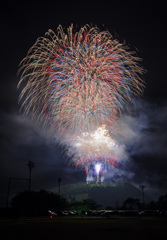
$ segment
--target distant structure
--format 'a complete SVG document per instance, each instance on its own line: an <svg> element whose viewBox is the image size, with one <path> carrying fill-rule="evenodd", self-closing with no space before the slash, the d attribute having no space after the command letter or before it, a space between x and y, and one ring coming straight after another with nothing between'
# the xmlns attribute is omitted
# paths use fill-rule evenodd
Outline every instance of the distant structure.
<svg viewBox="0 0 167 240"><path fill-rule="evenodd" d="M144 195L144 191L145 187L144 185L140 185L140 187L142 195L143 207L145 203Z"/></svg>
<svg viewBox="0 0 167 240"><path fill-rule="evenodd" d="M32 168L36 167L35 166L35 163L34 162L29 160L28 164L29 172L29 191L31 191L31 180Z"/></svg>

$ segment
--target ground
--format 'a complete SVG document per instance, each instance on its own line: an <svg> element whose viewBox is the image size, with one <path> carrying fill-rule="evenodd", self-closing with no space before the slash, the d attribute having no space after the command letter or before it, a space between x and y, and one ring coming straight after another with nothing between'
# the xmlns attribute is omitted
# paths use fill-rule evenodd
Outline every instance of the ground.
<svg viewBox="0 0 167 240"><path fill-rule="evenodd" d="M26 240L33 239L37 240L50 239L54 240L63 239L84 240L95 239L107 240L112 239L116 240L119 239L151 240L156 239L160 240L162 239L166 239L167 235L167 218L126 218L109 218L111 219L103 218L73 217L58 217L53 219L45 218L35 219L8 219L0 220L0 238L8 240L9 239Z"/></svg>

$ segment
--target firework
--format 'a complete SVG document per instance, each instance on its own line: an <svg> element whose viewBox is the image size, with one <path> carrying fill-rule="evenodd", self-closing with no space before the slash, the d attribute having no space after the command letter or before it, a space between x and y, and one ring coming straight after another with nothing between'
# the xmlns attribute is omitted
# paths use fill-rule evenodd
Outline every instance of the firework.
<svg viewBox="0 0 167 240"><path fill-rule="evenodd" d="M61 25L57 28L57 34L50 30L46 33L44 37L39 38L29 51L27 55L20 64L21 77L18 86L19 88L22 82L27 82L20 95L20 100L23 100L22 105L25 114L31 113L32 117L36 119L37 123L41 123L51 129L51 131L56 130L62 138L75 137L85 132L90 132L104 125L112 129L118 116L126 107L128 102L133 101L133 96L142 94L143 83L140 77L143 70L138 64L139 60L134 53L129 51L128 47L114 39L108 31L104 31L100 32L99 28L94 28L87 25L81 28L78 32L75 32L72 24L65 33Z"/></svg>
<svg viewBox="0 0 167 240"><path fill-rule="evenodd" d="M74 159L77 163L79 165L84 166L84 165L88 167L93 163L91 162L96 162L100 161L105 163L108 162L116 165L116 159L118 158L117 154L118 154L117 148L118 150L118 145L110 136L104 125L103 126L98 128L96 131L88 133L89 132L82 133L82 135L77 137L72 146L74 150L75 154L75 158Z"/></svg>
<svg viewBox="0 0 167 240"><path fill-rule="evenodd" d="M61 141L69 148L68 152L73 158L75 165L85 168L87 177L92 164L97 172L97 183L101 176L101 172L106 169L108 165L117 165L117 161L124 152L124 147L119 142L119 134L120 130L117 124L117 120L122 111L126 109L129 102L133 102L134 96L141 95L143 88L143 82L141 78L143 71L139 64L140 59L124 44L120 43L107 31L101 31L96 27L84 26L77 32L75 32L72 24L65 33L61 25L57 29L57 34L50 30L46 33L44 37L39 38L33 46L29 50L27 55L20 64L20 71L21 77L18 86L19 88L24 81L25 85L20 94L19 101L22 101L21 110L23 107L25 115L30 113L37 123L44 126L57 136L61 137Z"/></svg>
<svg viewBox="0 0 167 240"><path fill-rule="evenodd" d="M71 164L76 167L80 167L85 169L86 177L86 181L87 183L96 179L96 182L102 182L102 178L104 180L105 175L111 164L116 167L120 166L119 165L119 161L125 158L125 147L123 143L122 144L123 140L121 141L116 140L116 137L114 133L114 138L112 138L111 133L107 130L105 125L103 125L96 130L88 132L84 132L79 136L78 136L72 141L70 143L66 142L66 146L68 146L68 154L72 160ZM93 173L94 177L90 177Z"/></svg>
<svg viewBox="0 0 167 240"><path fill-rule="evenodd" d="M119 142L118 142L111 137L108 131L105 126L104 124L101 128L100 126L96 131L90 132L85 132L80 135L82 136L78 136L70 145L70 151L68 152L71 152L73 156L73 161L75 165L75 166L79 166L85 168L88 172L88 170L92 165L94 166L98 166L102 165L106 169L108 165L111 165L118 166L117 161L119 159L123 156L124 150L124 145Z"/></svg>

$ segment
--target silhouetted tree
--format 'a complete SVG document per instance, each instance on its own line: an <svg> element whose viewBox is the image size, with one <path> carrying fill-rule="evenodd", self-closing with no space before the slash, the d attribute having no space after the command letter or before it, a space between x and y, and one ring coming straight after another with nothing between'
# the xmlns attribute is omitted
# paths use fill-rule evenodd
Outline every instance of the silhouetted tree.
<svg viewBox="0 0 167 240"><path fill-rule="evenodd" d="M139 209L140 206L139 199L128 198L128 199L124 201L122 208L125 209L130 210L134 210Z"/></svg>
<svg viewBox="0 0 167 240"><path fill-rule="evenodd" d="M157 202L157 206L159 210L167 210L167 194L160 196Z"/></svg>
<svg viewBox="0 0 167 240"><path fill-rule="evenodd" d="M82 201L82 206L86 208L88 210L96 210L100 208L102 206L98 204L93 200L91 199L85 199L83 200Z"/></svg>
<svg viewBox="0 0 167 240"><path fill-rule="evenodd" d="M13 208L17 209L19 215L24 216L39 216L46 215L48 214L48 210L53 210L51 211L59 212L67 208L68 207L68 203L66 199L58 195L51 192L48 192L44 190L39 191L41 192L33 192L35 191L28 192L30 191L21 192L15 196L12 200L12 204Z"/></svg>
<svg viewBox="0 0 167 240"><path fill-rule="evenodd" d="M146 209L149 210L157 210L158 209L157 204L156 202L152 201L146 204Z"/></svg>
<svg viewBox="0 0 167 240"><path fill-rule="evenodd" d="M75 208L74 209L79 211L81 210L85 211L92 210L96 210L100 208L102 206L98 204L93 200L91 199L84 199L84 200L77 202L71 204L71 208Z"/></svg>

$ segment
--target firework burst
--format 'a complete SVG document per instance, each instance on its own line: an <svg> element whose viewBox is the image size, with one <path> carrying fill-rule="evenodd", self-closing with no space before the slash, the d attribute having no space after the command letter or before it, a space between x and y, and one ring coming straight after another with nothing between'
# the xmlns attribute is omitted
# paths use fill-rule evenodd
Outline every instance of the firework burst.
<svg viewBox="0 0 167 240"><path fill-rule="evenodd" d="M99 28L94 28L87 25L82 28L77 32L73 32L73 25L71 25L65 33L61 25L57 28L57 34L50 30L46 33L44 37L39 38L29 51L27 55L23 60L20 65L21 78L18 85L19 88L22 82L26 82L26 86L23 89L20 95L20 100L23 100L22 104L25 114L31 113L33 117L35 117L37 122L48 126L53 132L54 128L64 139L70 136L76 137L83 132L89 132L104 125L112 129L118 116L126 107L128 102L132 102L135 95L139 95L142 93L143 83L140 77L143 70L138 64L139 60L134 53L129 51L128 47L114 39L108 31L104 31L100 32Z"/></svg>
<svg viewBox="0 0 167 240"><path fill-rule="evenodd" d="M140 59L124 44L119 43L108 31L101 31L97 28L86 25L75 33L72 24L65 33L61 25L57 28L57 34L50 30L46 33L44 37L39 38L33 46L29 50L27 55L20 64L20 71L21 77L18 86L19 88L24 81L25 85L20 94L19 101L22 101L22 105L25 115L30 113L37 123L41 124L61 138L61 142L65 144L68 149L68 154L73 157L74 165L82 167L86 170L87 182L88 182L88 173L93 164L97 174L97 182L101 179L101 175L108 165L112 165L117 166L117 162L124 153L124 145L119 143L121 128L116 124L122 111L127 108L129 102L133 102L134 96L141 95L143 88L143 82L141 78L143 71L139 64Z"/></svg>
<svg viewBox="0 0 167 240"><path fill-rule="evenodd" d="M89 132L82 133L82 135L77 137L73 143L72 148L73 149L75 154L73 159L77 164L79 166L86 167L84 168L89 167L94 161L94 163L103 162L104 165L108 164L117 165L116 161L119 157L121 147L123 151L122 146L113 139L112 139L104 125L101 127L99 127L96 131L87 133Z"/></svg>

